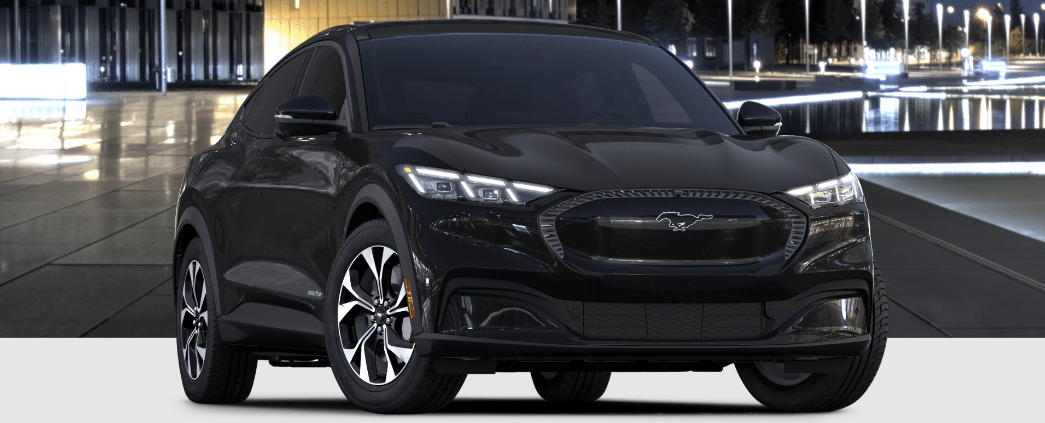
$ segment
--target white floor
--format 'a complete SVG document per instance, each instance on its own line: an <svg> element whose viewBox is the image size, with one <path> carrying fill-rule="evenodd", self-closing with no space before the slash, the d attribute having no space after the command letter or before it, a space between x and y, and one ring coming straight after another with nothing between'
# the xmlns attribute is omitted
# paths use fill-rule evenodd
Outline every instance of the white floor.
<svg viewBox="0 0 1045 423"><path fill-rule="evenodd" d="M749 397L732 366L721 373L615 373L605 397L591 406L559 407L544 403L531 388L528 374L471 375L454 403L442 412L423 417L427 420L486 421L490 418L524 420L537 417L578 420L632 420L645 416L688 420L700 415L703 421L843 421L850 423L869 421L1041 421L1040 405L1045 377L1045 339L890 339L884 365L871 389L860 402L839 412L808 416L770 413ZM5 422L54 421L61 419L149 422L183 421L260 422L302 420L313 421L416 421L417 417L371 415L353 408L341 395L329 369L286 369L260 365L251 399L238 406L204 406L189 402L183 395L178 377L174 339L1 339L0 346L0 408Z"/></svg>

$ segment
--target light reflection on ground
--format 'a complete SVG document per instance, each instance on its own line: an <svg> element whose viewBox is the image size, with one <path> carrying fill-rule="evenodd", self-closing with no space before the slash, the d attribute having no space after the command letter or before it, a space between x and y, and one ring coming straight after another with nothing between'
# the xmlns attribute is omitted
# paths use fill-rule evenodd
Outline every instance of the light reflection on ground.
<svg viewBox="0 0 1045 423"><path fill-rule="evenodd" d="M753 100L767 102L782 114L783 121L782 134L852 133L869 132L946 131L1016 129L1042 129L1045 118L1045 87L1002 87L948 87L919 90L894 90L879 92L850 91L830 94L787 96ZM736 110L744 101L726 102L727 107Z"/></svg>

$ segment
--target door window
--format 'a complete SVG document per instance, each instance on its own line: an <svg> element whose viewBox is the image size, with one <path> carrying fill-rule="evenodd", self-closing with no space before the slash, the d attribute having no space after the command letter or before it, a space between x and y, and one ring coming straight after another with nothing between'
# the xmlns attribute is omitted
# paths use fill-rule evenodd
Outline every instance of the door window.
<svg viewBox="0 0 1045 423"><path fill-rule="evenodd" d="M339 113L347 94L345 79L344 67L341 56L335 48L328 46L320 46L316 50L301 85L301 89L298 95L316 94L326 98L335 108Z"/></svg>
<svg viewBox="0 0 1045 423"><path fill-rule="evenodd" d="M264 136L272 136L275 128L275 112L278 105L289 98L293 94L298 75L308 54L299 54L273 71L264 79L263 84L252 109L248 126L253 131Z"/></svg>

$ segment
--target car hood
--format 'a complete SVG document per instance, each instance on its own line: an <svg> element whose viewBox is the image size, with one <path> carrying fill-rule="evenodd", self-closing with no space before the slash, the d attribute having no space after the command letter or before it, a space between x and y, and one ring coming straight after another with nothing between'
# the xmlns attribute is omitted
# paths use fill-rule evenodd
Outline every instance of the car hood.
<svg viewBox="0 0 1045 423"><path fill-rule="evenodd" d="M710 131L649 128L603 127L584 125L567 127L462 127L436 128L421 131L443 151L433 152L438 156L452 155L460 171L548 185L578 191L639 188L693 188L726 189L771 193L837 177L849 170L834 152L819 142L803 137L785 136L757 139L741 136L734 137Z"/></svg>

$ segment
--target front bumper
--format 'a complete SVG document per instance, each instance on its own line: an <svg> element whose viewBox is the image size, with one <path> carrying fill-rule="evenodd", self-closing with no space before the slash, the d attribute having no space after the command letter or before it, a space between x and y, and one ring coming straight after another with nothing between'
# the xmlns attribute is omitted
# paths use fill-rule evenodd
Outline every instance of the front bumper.
<svg viewBox="0 0 1045 423"><path fill-rule="evenodd" d="M414 263L415 297L420 298L421 325L414 325L413 338L421 355L434 358L502 363L570 361L681 362L787 360L823 359L859 356L871 342L867 335L819 342L795 343L786 330L813 305L830 298L859 297L869 304L874 279L866 207L859 204L816 210L803 208L801 203L777 196L809 217L809 232L793 256L734 266L602 266L579 262L577 257L560 258L542 241L539 223L540 211L575 194L561 193L522 208L423 199L407 189L402 197ZM690 336L691 321L677 322L681 335L668 340L652 334L665 328L648 326L637 335L614 339L592 331L585 325L585 307L612 305L637 306L706 306L714 308L743 303L747 314L754 306L755 332L739 337ZM519 301L551 324L553 330L494 330L465 333L447 329L448 310L458 294L509 298Z"/></svg>
<svg viewBox="0 0 1045 423"><path fill-rule="evenodd" d="M802 344L776 344L765 342L727 342L705 343L686 342L658 343L587 343L555 344L517 341L428 333L423 333L414 339L416 352L427 357L487 361L546 362L557 361L619 362L640 361L720 361L724 362L803 360L861 356L870 345L870 335L865 335L846 339Z"/></svg>

